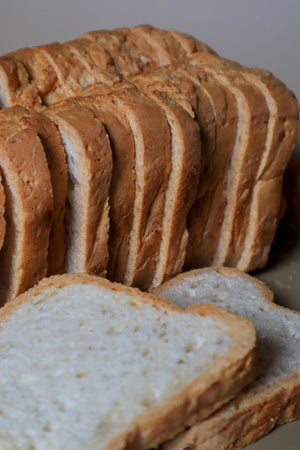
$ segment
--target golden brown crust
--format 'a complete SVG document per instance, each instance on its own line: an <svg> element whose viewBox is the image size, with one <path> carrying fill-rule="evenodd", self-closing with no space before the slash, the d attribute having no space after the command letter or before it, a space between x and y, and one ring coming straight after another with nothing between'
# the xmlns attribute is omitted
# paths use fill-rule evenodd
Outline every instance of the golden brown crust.
<svg viewBox="0 0 300 450"><path fill-rule="evenodd" d="M14 66L12 75L14 83L10 85L9 94L10 101L5 106L20 105L30 108L34 108L37 110L41 110L44 104L47 104L47 98L57 88L57 77L54 71L42 54L39 47L34 47L30 48L24 48L7 54L1 57L10 68L11 71Z"/></svg>
<svg viewBox="0 0 300 450"><path fill-rule="evenodd" d="M159 256L152 286L156 286L178 273L181 272L184 262L186 251L188 235L186 224L187 215L195 199L198 186L200 170L201 152L200 130L197 122L177 103L176 96L165 92L165 87L164 83L152 81L150 76L147 80L140 77L137 84L159 104L164 111L170 127L171 137L172 165L168 183L162 226L162 238Z"/></svg>
<svg viewBox="0 0 300 450"><path fill-rule="evenodd" d="M170 170L170 137L168 125L162 110L155 102L133 87L118 90L111 94L114 101L123 110L135 136L135 169L136 179L134 213L126 272L124 279L125 284L132 285L147 289L152 281L159 252L165 197L165 191Z"/></svg>
<svg viewBox="0 0 300 450"><path fill-rule="evenodd" d="M45 153L51 178L53 193L53 220L50 233L48 253L48 274L62 273L64 262L65 247L64 236L65 238L64 224L65 204L67 184L67 170L64 151L59 134L55 126L44 114L31 110L26 109L20 106L16 106L5 110L5 120L17 122L19 129L31 128L39 137L43 146Z"/></svg>
<svg viewBox="0 0 300 450"><path fill-rule="evenodd" d="M139 26L135 26L131 28L132 33L136 34L139 38L141 37L149 43L153 48L157 56L157 67L172 64L177 64L186 60L186 54L184 50L174 37L173 38L172 34L156 28L150 25L141 25Z"/></svg>
<svg viewBox="0 0 300 450"><path fill-rule="evenodd" d="M47 273L47 254L53 210L53 201L51 181L47 163L41 143L35 132L29 128L25 128L6 138L1 137L1 144L0 161L6 200L6 206L5 210L7 223L6 236L5 242L0 254L1 263L0 280L2 305L6 301L19 294L32 286ZM1 114L5 114L5 109Z"/></svg>
<svg viewBox="0 0 300 450"><path fill-rule="evenodd" d="M212 54L217 56L216 51L210 47L205 43L197 39L193 36L189 34L185 33L172 29L168 29L163 31L170 33L183 49L188 58L194 53L200 52Z"/></svg>
<svg viewBox="0 0 300 450"><path fill-rule="evenodd" d="M184 281L197 276L197 275L218 273L225 276L229 278L241 277L248 280L264 294L265 300L273 305L274 299L274 295L272 291L262 281L235 268L226 267L222 266L223 267L212 267L192 270L188 272L185 272L169 280L162 285L152 290L155 295L160 295L160 293L168 289L173 286L175 286ZM278 308L282 308L281 307L277 305Z"/></svg>
<svg viewBox="0 0 300 450"><path fill-rule="evenodd" d="M222 358L200 378L196 379L179 394L170 398L169 400L150 409L136 418L128 427L128 429L119 435L107 446L106 450L130 449L137 448L144 450L155 446L174 435L178 431L188 424L192 425L200 414L203 419L209 415L219 406L252 380L255 374L255 333L253 325L247 319L239 317L225 310L209 305L195 305L190 309L190 313L212 316L228 326L228 330L233 338L232 344ZM144 303L151 303L154 307L169 310L173 310L183 314L185 313L166 299L143 293L135 289L112 283L104 279L83 274L67 274L42 280L38 285L16 299L0 311L0 319L3 319L14 312L15 308L33 299L44 292L45 288L57 288L76 283L86 283L105 287L137 298L137 307ZM86 448L97 448L97 433L88 444Z"/></svg>
<svg viewBox="0 0 300 450"><path fill-rule="evenodd" d="M62 44L64 48L66 47L70 53L69 58L71 65L75 61L79 60L84 67L84 79L81 79L80 87L84 85L92 85L98 83L112 84L119 81L119 77L114 66L113 66L111 58L105 50L100 48L95 42L83 38L81 39L76 39Z"/></svg>
<svg viewBox="0 0 300 450"><path fill-rule="evenodd" d="M109 209L108 200L112 168L112 158L109 140L101 121L85 107L78 104L73 98L48 108L45 112L57 125L61 134L65 133L69 140L69 146L72 150L72 155L66 150L69 175L69 183L73 182L74 189L70 189L68 193L69 202L75 202L70 207L67 225L66 271L100 274L107 269L108 257L108 251L107 247L109 227ZM74 167L71 169L72 157L74 161Z"/></svg>
<svg viewBox="0 0 300 450"><path fill-rule="evenodd" d="M134 59L129 50L123 43L125 38L124 33L120 32L119 33L115 30L98 30L96 31L92 31L79 36L79 38L83 38L91 41L95 43L99 46L100 52L104 48L107 53L111 59L113 65L116 69L119 74L125 77L133 75L140 72L142 69L142 65L140 61Z"/></svg>
<svg viewBox="0 0 300 450"><path fill-rule="evenodd" d="M77 98L74 100L90 109L99 117L103 124L109 137L111 146L113 163L112 168L112 176L109 194L109 203L110 207L109 214L109 238L108 247L109 257L107 275L109 279L119 282L123 280L125 273L128 257L130 232L132 227L135 189L135 174L134 170L135 146L131 128L122 110L115 105L113 99L110 95L100 95L102 90L95 87L93 96Z"/></svg>
<svg viewBox="0 0 300 450"><path fill-rule="evenodd" d="M202 267L211 265L217 249L226 203L225 189L226 183L226 176L237 132L237 111L235 99L229 89L203 66L194 68L189 65L183 65L179 70L190 78L197 87L199 102L197 115L202 133L203 160L202 169L197 199L190 212L188 220L189 240L186 262L186 268Z"/></svg>
<svg viewBox="0 0 300 450"><path fill-rule="evenodd" d="M174 439L161 446L161 450L182 450L188 448L194 450L224 450L229 448L238 449L250 444L267 434L278 425L286 422L300 418L299 404L300 386L299 377L299 373L288 379L280 381L277 386L271 386L266 389L262 389L251 395L247 393L248 388L234 399L217 411L210 417L202 422L193 426L180 434Z"/></svg>
<svg viewBox="0 0 300 450"><path fill-rule="evenodd" d="M192 58L203 60L210 64L221 63L224 67L242 74L245 79L259 90L265 98L269 109L269 115L265 148L256 174L254 187L251 196L249 216L249 223L246 229L243 250L241 257L235 264L239 269L248 271L264 266L267 260L270 248L279 222L282 185L282 176L295 143L298 127L299 106L292 92L287 89L285 85L269 72L261 69L251 69L232 61L210 55L195 54Z"/></svg>
<svg viewBox="0 0 300 450"><path fill-rule="evenodd" d="M235 148L233 152L227 179L226 198L227 206L221 231L219 245L213 264L218 265L224 265L235 266L238 261L243 249L243 244L247 228L251 197L255 182L255 176L258 170L259 162L264 150L267 130L266 125L269 113L264 96L254 85L250 85L243 77L242 72L231 71L226 64L223 65L222 60L215 59L215 63L210 63L211 55L199 54L193 58L193 64L204 64L206 68L212 71L216 77L230 89L236 100L239 114L238 133Z"/></svg>

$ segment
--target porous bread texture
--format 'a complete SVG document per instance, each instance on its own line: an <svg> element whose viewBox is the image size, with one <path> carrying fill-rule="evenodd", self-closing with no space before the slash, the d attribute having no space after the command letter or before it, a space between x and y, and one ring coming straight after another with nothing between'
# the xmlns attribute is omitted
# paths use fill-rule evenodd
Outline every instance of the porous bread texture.
<svg viewBox="0 0 300 450"><path fill-rule="evenodd" d="M63 275L44 280L37 286L4 307L0 313L1 370L0 381L1 410L0 419L0 448L23 448L74 449L88 448L115 449L146 449L158 444L192 421L195 414L201 411L204 417L253 377L253 349L255 345L255 333L251 323L219 308L204 305L192 308L186 313L167 301L102 279L86 275Z"/></svg>
<svg viewBox="0 0 300 450"><path fill-rule="evenodd" d="M300 395L300 314L274 304L272 292L261 282L236 270L223 268L196 270L177 277L155 290L156 294L164 295L182 308L187 307L195 302L208 303L224 307L235 313L249 318L254 323L257 333L258 355L259 362L257 379L239 395L209 418L200 424L196 424L187 431L182 433L174 440L162 447L166 450L178 450L190 445L194 448L223 450L229 448L239 448L252 442L267 433L278 424L300 417L299 399Z"/></svg>

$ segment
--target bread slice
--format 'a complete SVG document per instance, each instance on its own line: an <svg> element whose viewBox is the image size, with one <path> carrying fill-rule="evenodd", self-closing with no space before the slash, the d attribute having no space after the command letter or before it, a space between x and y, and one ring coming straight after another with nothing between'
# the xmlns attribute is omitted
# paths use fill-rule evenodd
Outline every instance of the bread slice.
<svg viewBox="0 0 300 450"><path fill-rule="evenodd" d="M30 110L20 106L14 106L6 110L4 115L7 123L11 121L18 125L19 129L32 129L37 135L42 143L47 161L50 174L53 193L53 219L50 233L47 260L48 268L46 273L51 274L62 273L64 267L65 245L65 229L64 222L67 184L67 169L64 151L59 134L55 126L51 120L43 114L30 109Z"/></svg>
<svg viewBox="0 0 300 450"><path fill-rule="evenodd" d="M44 105L53 103L57 98L58 83L57 76L53 68L49 63L40 50L40 47L33 47L20 49L4 55L0 57L0 94L2 106L7 107L7 106L20 105L38 110L42 109ZM60 95L58 91L58 99Z"/></svg>
<svg viewBox="0 0 300 450"><path fill-rule="evenodd" d="M141 63L134 58L130 53L129 49L124 45L124 33L119 33L112 30L98 30L85 33L79 36L79 38L89 40L95 43L99 46L99 51L105 50L111 59L113 66L117 69L117 73L125 77L139 73L142 69Z"/></svg>
<svg viewBox="0 0 300 450"><path fill-rule="evenodd" d="M84 105L94 113L101 121L106 131L109 138L112 152L112 174L109 192L109 232L108 249L109 257L107 271L107 277L112 280L120 282L123 281L127 264L129 248L130 233L132 228L135 196L135 146L133 134L129 123L122 109L116 106L112 95L100 95L101 90L96 87L90 92L94 92L93 96L83 97L76 97L76 104Z"/></svg>
<svg viewBox="0 0 300 450"><path fill-rule="evenodd" d="M176 102L176 97L166 92L166 85L162 82L151 81L151 76L137 78L135 83L142 87L162 108L166 116L169 125L171 136L171 170L166 191L165 205L162 226L162 234L159 257L151 287L158 286L164 281L181 272L185 258L188 239L188 232L186 224L188 214L195 200L199 181L201 153L200 129L196 120Z"/></svg>
<svg viewBox="0 0 300 450"><path fill-rule="evenodd" d="M167 29L163 31L172 35L172 36L184 50L187 58L189 59L193 53L197 53L199 52L203 53L207 53L218 56L216 51L206 44L193 36L189 34L185 33L172 29Z"/></svg>
<svg viewBox="0 0 300 450"><path fill-rule="evenodd" d="M42 144L36 133L32 128L20 124L19 120L11 115L9 109L4 109L0 115L0 166L5 195L5 209L6 231L4 244L0 252L0 305L29 288L47 274L47 256L50 230L52 222L53 208L53 198L51 181L47 163Z"/></svg>
<svg viewBox="0 0 300 450"><path fill-rule="evenodd" d="M238 111L235 99L230 89L203 66L194 68L189 65L183 65L177 70L190 78L197 88L199 103L197 115L202 133L203 160L197 199L190 212L188 220L189 240L185 267L190 268L210 266L215 256L218 246L226 205L226 177L235 143L237 132Z"/></svg>
<svg viewBox="0 0 300 450"><path fill-rule="evenodd" d="M259 376L250 386L209 418L196 424L162 447L165 450L199 449L220 450L231 448L240 448L253 442L269 432L277 425L300 417L300 313L273 304L273 293L261 282L236 270L226 268L194 270L176 277L155 290L156 294L165 296L184 309L195 302L207 303L224 307L235 313L253 320L257 333L259 368Z"/></svg>
<svg viewBox="0 0 300 450"><path fill-rule="evenodd" d="M99 278L81 274L56 276L46 280L1 310L0 329L1 353L1 373L0 394L1 398L0 435L1 448L28 448L32 446L57 449L69 448L128 449L147 449L157 445L193 421L197 414L205 417L252 379L254 374L255 334L253 325L246 319L238 317L220 308L204 305L195 305L185 312L165 300Z"/></svg>
<svg viewBox="0 0 300 450"><path fill-rule="evenodd" d="M124 45L130 54L133 59L137 62L141 71L147 71L158 67L159 63L159 60L157 52L151 44L143 35L139 33L135 33L132 28L123 27L112 30L112 34L120 39L123 47Z"/></svg>
<svg viewBox="0 0 300 450"><path fill-rule="evenodd" d="M299 105L293 93L271 73L258 69L246 70L246 75L262 92L265 96L270 110L270 116L268 126L268 133L265 151L259 167L251 204L250 219L245 240L244 249L237 266L241 270L252 270L264 266L268 259L269 251L275 235L276 230L280 220L280 210L283 176L292 152L295 147L299 124Z"/></svg>
<svg viewBox="0 0 300 450"><path fill-rule="evenodd" d="M205 65L206 70L210 70L221 82L231 90L236 100L239 116L237 136L230 163L230 167L227 174L226 199L227 206L225 212L218 248L214 259L213 264L235 266L238 261L243 250L243 245L248 223L248 218L251 200L251 194L255 184L255 180L259 165L265 146L269 113L265 98L261 91L247 81L243 76L242 72L232 71L222 63L221 59L214 63L210 63L210 55L199 53L193 56L192 64L197 65Z"/></svg>
<svg viewBox="0 0 300 450"><path fill-rule="evenodd" d="M253 190L251 196L249 216L249 221L246 232L243 254L236 265L239 269L248 271L265 265L279 220L282 184L282 177L295 144L298 127L299 106L293 93L287 89L285 85L272 74L265 70L254 68L248 68L232 61L210 55L194 54L192 58L211 64L221 62L222 66L242 74L246 81L260 90L267 103L269 111L269 117L267 125L267 133L264 152L260 161Z"/></svg>
<svg viewBox="0 0 300 450"><path fill-rule="evenodd" d="M62 48L67 48L71 55L71 62L79 60L81 64L85 67L84 73L84 77L81 77L80 84L81 87L98 83L112 84L115 82L119 81L119 77L114 66L113 66L111 58L104 49L101 51L96 43L86 39L77 39L65 42Z"/></svg>
<svg viewBox="0 0 300 450"><path fill-rule="evenodd" d="M138 26L131 27L131 31L138 36L142 36L154 49L156 52L158 60L157 66L161 66L178 63L181 61L185 61L186 55L184 49L179 45L177 41L171 34L164 31L156 28L150 25L142 25Z"/></svg>
<svg viewBox="0 0 300 450"><path fill-rule="evenodd" d="M189 244L185 263L186 267L194 267L211 264L217 248L226 202L225 194L226 176L228 167L236 136L237 113L235 101L230 91L202 66L195 68L189 65L177 65L171 67L167 66L136 76L132 80L153 90L156 89L166 93L174 98L187 112L194 113L200 126L202 154L201 161L201 172L199 176L199 186L196 201L192 207L188 217Z"/></svg>
<svg viewBox="0 0 300 450"><path fill-rule="evenodd" d="M115 91L111 95L116 106L123 111L130 125L135 140L135 194L133 218L133 223L130 235L129 252L124 279L124 283L146 289L151 285L155 271L160 247L165 198L165 191L167 186L171 163L170 146L170 134L167 121L161 108L150 98L132 85Z"/></svg>
<svg viewBox="0 0 300 450"><path fill-rule="evenodd" d="M57 125L65 150L68 169L68 185L65 223L66 227L66 245L65 272L84 272L96 274L102 274L106 269L108 261L108 250L107 246L109 226L109 207L108 200L112 169L112 157L109 139L101 122L91 111L73 101L65 101L48 108L44 113Z"/></svg>

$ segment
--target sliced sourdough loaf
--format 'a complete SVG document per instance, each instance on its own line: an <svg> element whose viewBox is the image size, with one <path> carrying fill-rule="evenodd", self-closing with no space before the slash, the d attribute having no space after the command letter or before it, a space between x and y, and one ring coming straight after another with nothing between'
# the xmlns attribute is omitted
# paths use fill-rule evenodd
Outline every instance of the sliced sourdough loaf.
<svg viewBox="0 0 300 450"><path fill-rule="evenodd" d="M0 437L1 448L26 448L35 447L59 450L65 448L80 449L99 448L107 450L136 449L145 450L156 446L195 420L196 415L201 415L203 419L254 378L255 332L251 322L215 306L197 305L183 311L166 300L92 276L69 274L46 279L0 311L1 360L0 393L1 398Z"/></svg>
<svg viewBox="0 0 300 450"><path fill-rule="evenodd" d="M257 332L257 339L259 363L259 376L249 387L207 419L196 424L162 447L165 450L181 450L189 448L194 449L224 450L230 448L240 448L258 439L269 432L277 425L300 417L300 313L273 304L273 294L265 285L254 278L233 269L216 268L191 271L176 277L155 290L156 294L165 296L184 309L194 303L208 303L224 307L237 314L247 317L253 321Z"/></svg>
<svg viewBox="0 0 300 450"><path fill-rule="evenodd" d="M0 301L2 305L13 297L25 291L47 274L47 256L50 232L53 216L53 196L50 175L42 144L37 134L30 125L28 127L20 122L18 114L14 115L10 109L4 109L0 115L0 165L5 194L5 210L6 228L5 241L0 253Z"/></svg>
<svg viewBox="0 0 300 450"><path fill-rule="evenodd" d="M5 119L7 122L12 121L16 123L20 129L32 129L37 135L42 143L47 161L50 174L53 193L53 219L50 233L47 260L48 267L47 272L50 275L63 272L65 251L65 229L64 222L67 184L67 169L64 151L59 134L54 124L47 116L32 109L26 109L20 106L16 106L10 108L5 111Z"/></svg>
<svg viewBox="0 0 300 450"><path fill-rule="evenodd" d="M109 205L108 201L112 169L112 157L109 139L101 121L87 108L78 104L75 100L62 102L46 109L45 113L56 125L60 134L66 154L68 173L68 183L65 224L66 228L66 245L65 272L84 272L96 274L103 274L107 268L108 260Z"/></svg>

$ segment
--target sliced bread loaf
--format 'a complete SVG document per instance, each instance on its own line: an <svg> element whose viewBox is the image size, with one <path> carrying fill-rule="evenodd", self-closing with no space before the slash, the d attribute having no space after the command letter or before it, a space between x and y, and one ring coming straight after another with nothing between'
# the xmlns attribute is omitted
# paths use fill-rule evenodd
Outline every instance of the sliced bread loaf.
<svg viewBox="0 0 300 450"><path fill-rule="evenodd" d="M90 110L74 101L62 102L46 109L45 113L57 126L62 140L66 155L68 171L68 184L65 223L66 229L66 245L65 272L83 272L97 274L101 274L105 272L108 262L109 207L108 201L112 169L112 157L109 139L101 121Z"/></svg>
<svg viewBox="0 0 300 450"><path fill-rule="evenodd" d="M197 270L183 274L171 280L155 290L156 294L165 296L184 309L195 302L208 303L224 307L235 313L249 318L254 323L257 333L258 354L259 362L259 376L254 382L235 398L206 420L193 426L168 443L163 446L164 450L202 449L213 450L224 450L230 448L240 448L258 439L269 432L277 425L300 417L300 313L273 304L273 294L264 284L254 278L232 269L222 268Z"/></svg>
<svg viewBox="0 0 300 450"><path fill-rule="evenodd" d="M203 419L250 381L254 374L255 334L253 325L248 321L220 308L206 305L194 305L185 312L164 299L87 275L62 275L43 280L40 284L1 310L0 315L1 366L0 385L1 408L0 421L0 448L83 449L100 448L104 450L145 450L157 445L194 421L196 415L201 415Z"/></svg>

